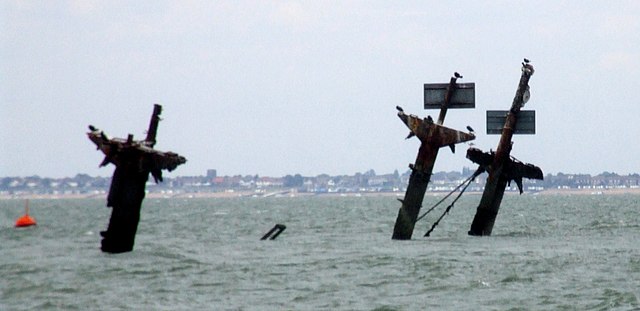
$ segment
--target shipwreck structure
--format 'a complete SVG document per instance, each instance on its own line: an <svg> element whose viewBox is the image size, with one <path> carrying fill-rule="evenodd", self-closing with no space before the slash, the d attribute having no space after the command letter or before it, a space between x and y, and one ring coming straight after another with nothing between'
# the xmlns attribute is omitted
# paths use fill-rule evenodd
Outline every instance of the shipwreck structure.
<svg viewBox="0 0 640 311"><path fill-rule="evenodd" d="M502 134L495 152L483 152L476 148L468 148L467 153L467 158L479 165L481 170L487 171L488 175L484 191L468 234L476 236L487 236L491 234L507 184L514 180L521 194L523 192L522 179L525 178L543 180L542 170L535 165L522 163L509 155L512 149L512 138L514 134L535 134L535 111L520 110L530 98L529 81L534 72L533 67L526 58L522 64L522 72L518 87L510 111L487 111L487 134Z"/></svg>
<svg viewBox="0 0 640 311"><path fill-rule="evenodd" d="M133 140L133 135L129 134L127 139L109 137L102 131L90 125L89 139L104 153L105 157L100 166L105 166L110 163L116 165L107 199L107 206L113 209L107 230L102 232L101 251L111 253L119 253L132 251L140 215L141 204L145 196L145 186L150 172L156 183L162 181L162 170L172 171L179 165L186 163L186 159L182 156L172 152L163 152L153 149L156 142L156 137L162 106L156 104L149 125L146 138L140 141Z"/></svg>
<svg viewBox="0 0 640 311"><path fill-rule="evenodd" d="M424 119L414 115L407 115L401 107L396 107L398 111L398 116L411 131L406 139L416 136L420 139L421 143L415 163L408 165L412 171L404 199L400 200L402 204L395 223L392 239L401 240L411 240L415 224L418 218L426 190L429 182L439 149L445 146L449 146L454 153L456 144L476 139L471 130L467 133L448 128L443 125L447 110L451 108L475 108L475 83L456 84L458 78L463 77L456 72L449 83L439 84L424 84L424 103L425 109L440 109L440 113L436 122L429 115Z"/></svg>

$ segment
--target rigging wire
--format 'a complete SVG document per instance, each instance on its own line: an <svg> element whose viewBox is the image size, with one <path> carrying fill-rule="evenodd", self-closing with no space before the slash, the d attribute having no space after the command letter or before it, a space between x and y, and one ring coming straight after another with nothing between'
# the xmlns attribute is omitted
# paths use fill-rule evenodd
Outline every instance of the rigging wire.
<svg viewBox="0 0 640 311"><path fill-rule="evenodd" d="M457 201L462 195L466 190L473 180L479 175L485 171L482 167L479 167L470 177L448 194L445 198L449 196L463 185L466 184L449 206L448 205L444 212L437 220L427 232L424 236L426 237L430 236L430 234L435 228L443 218L447 214L448 214L451 209ZM435 208L434 205L427 213ZM440 204L444 199L437 203ZM427 214L425 213L421 218Z"/></svg>
<svg viewBox="0 0 640 311"><path fill-rule="evenodd" d="M464 184L466 184L465 189L472 180L483 172L485 171L479 167L474 174L473 174L456 187L444 197L439 201L436 203L428 210L419 217L417 218L416 222L420 220L426 216L426 215L432 211L455 192L459 190Z"/></svg>

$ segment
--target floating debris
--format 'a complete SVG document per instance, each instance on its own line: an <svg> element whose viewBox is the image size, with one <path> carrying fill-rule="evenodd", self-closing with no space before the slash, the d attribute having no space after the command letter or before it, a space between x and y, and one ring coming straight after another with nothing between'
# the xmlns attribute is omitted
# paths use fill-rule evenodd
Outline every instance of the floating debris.
<svg viewBox="0 0 640 311"><path fill-rule="evenodd" d="M277 224L260 239L262 240L266 240L268 239L273 240L277 238L286 228L286 226L282 224Z"/></svg>

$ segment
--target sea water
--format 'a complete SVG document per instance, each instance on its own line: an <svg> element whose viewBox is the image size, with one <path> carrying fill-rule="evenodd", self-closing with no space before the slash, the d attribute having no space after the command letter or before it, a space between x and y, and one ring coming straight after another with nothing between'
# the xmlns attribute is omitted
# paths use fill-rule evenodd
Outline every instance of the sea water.
<svg viewBox="0 0 640 311"><path fill-rule="evenodd" d="M491 237L472 237L467 235L480 195L464 195L428 238L422 237L444 210L447 202L416 224L413 240L395 242L391 237L400 202L391 196L198 199L162 199L148 198L144 201L134 251L121 254L107 254L100 251L100 231L107 227L110 211L102 199L30 200L30 213L39 223L35 227L13 228L14 221L23 213L21 200L0 200L0 310L640 310L640 304L640 195L526 195L505 196ZM288 228L275 240L259 240L277 222ZM423 210L441 198L427 194Z"/></svg>

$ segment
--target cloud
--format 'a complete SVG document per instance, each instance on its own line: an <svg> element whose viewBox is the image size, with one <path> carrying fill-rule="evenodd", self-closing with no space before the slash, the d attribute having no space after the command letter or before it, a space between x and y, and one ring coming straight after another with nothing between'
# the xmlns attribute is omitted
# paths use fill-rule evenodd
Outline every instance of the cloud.
<svg viewBox="0 0 640 311"><path fill-rule="evenodd" d="M71 0L68 5L71 15L87 15L92 13L100 9L102 2L97 0Z"/></svg>
<svg viewBox="0 0 640 311"><path fill-rule="evenodd" d="M312 18L312 16L309 11L299 3L295 2L286 2L284 3L280 3L274 10L271 15L272 21L276 23L295 28L299 30L303 30L308 27Z"/></svg>
<svg viewBox="0 0 640 311"><path fill-rule="evenodd" d="M640 22L636 16L628 13L617 13L610 14L600 17L601 22L602 21L598 30L599 35L605 38L614 36L617 37L629 36L631 35L636 36L640 27Z"/></svg>
<svg viewBox="0 0 640 311"><path fill-rule="evenodd" d="M636 71L640 70L640 63L638 60L640 56L636 53L625 51L614 51L603 54L600 58L599 65L603 69L612 71L617 70L622 70L627 72L632 71Z"/></svg>

